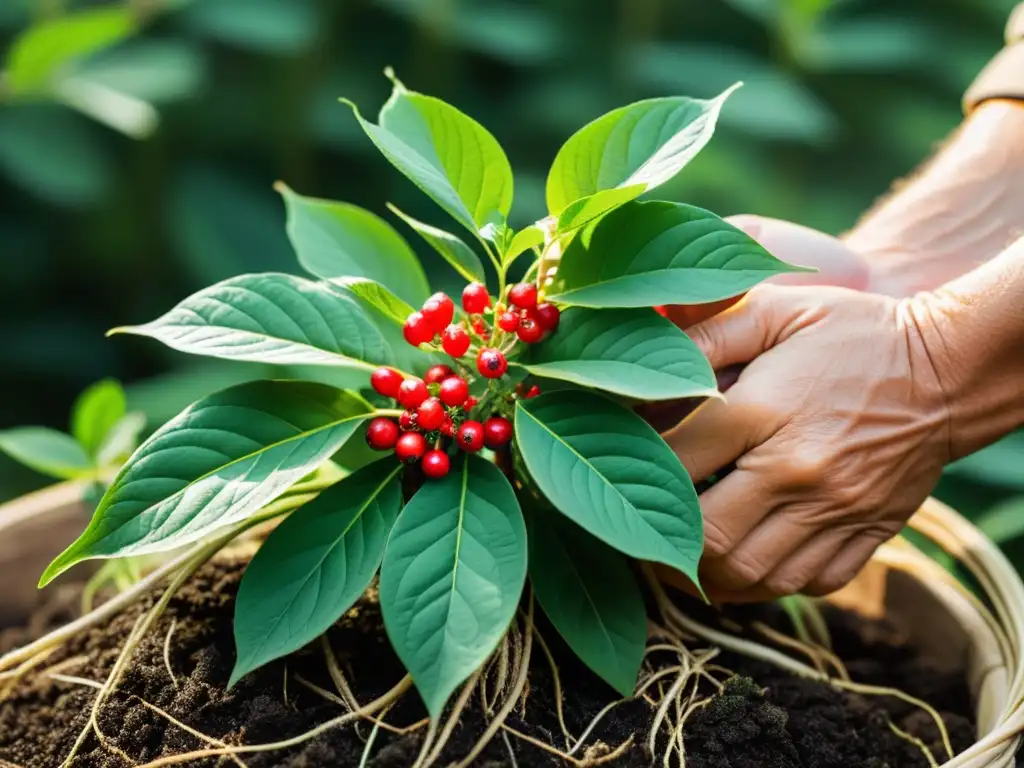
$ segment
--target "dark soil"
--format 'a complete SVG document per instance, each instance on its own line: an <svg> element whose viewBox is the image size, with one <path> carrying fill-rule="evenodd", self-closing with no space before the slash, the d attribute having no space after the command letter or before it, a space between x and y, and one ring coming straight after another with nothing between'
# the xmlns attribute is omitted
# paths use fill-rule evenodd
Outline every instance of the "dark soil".
<svg viewBox="0 0 1024 768"><path fill-rule="evenodd" d="M233 744L258 744L294 736L341 713L341 709L303 686L300 679L333 691L318 644L246 677L230 693L224 690L233 662L232 603L243 568L239 562L208 565L174 599L156 630L141 643L119 688L102 708L100 726L109 743L137 763L208 746L139 703L141 698L201 732ZM824 685L792 677L768 665L725 654L714 661L742 675L729 681L724 694L690 716L685 733L687 768L925 768L928 764L919 750L893 734L888 719L925 741L942 762L936 727L926 715L896 699L850 696ZM940 673L923 666L909 649L888 644L885 627L838 613L831 616L835 642L856 681L897 686L930 702L942 712L958 752L974 741L969 698L962 676ZM96 690L37 677L22 681L0 708L0 765L46 768L60 764L86 722ZM361 703L370 701L392 687L404 674L383 633L379 609L371 592L330 631L329 638ZM371 726L341 727L290 751L243 755L249 767L358 767ZM46 661L47 666L84 655L85 660L61 670L66 674L103 682L140 611L152 604L150 600L75 640ZM573 659L550 627L541 627L560 665L569 730L576 735L616 694ZM644 745L653 710L642 700L618 705L591 737L590 756L598 757L633 736L634 746L607 766L651 766ZM549 670L539 652L532 665L526 716L512 715L507 723L520 732L562 747ZM485 768L564 766L564 761L513 736L495 738L475 765ZM367 765L376 768L408 768L415 760L423 731L397 736L381 729ZM485 727L480 709L469 707L438 765L463 757ZM90 735L72 765L80 767L124 768L126 761ZM405 726L425 716L414 695L408 695L387 715L388 723ZM67 600L38 614L32 627L34 635L70 617ZM163 643L172 620L176 622L170 659L178 685L172 683L163 659ZM26 641L25 631L0 632L0 651ZM785 626L772 607L757 610L758 619ZM232 765L222 758L190 763L195 766ZM655 665L672 663L655 655Z"/></svg>

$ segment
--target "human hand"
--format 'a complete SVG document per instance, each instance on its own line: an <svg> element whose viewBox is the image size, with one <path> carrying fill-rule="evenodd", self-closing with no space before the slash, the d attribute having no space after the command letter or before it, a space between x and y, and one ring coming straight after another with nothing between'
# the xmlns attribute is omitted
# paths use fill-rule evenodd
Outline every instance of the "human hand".
<svg viewBox="0 0 1024 768"><path fill-rule="evenodd" d="M790 263L816 269L814 273L787 273L773 277L768 282L778 285L828 285L866 291L872 279L868 262L839 239L813 229L782 220L752 215L735 215L726 220L756 240L770 252ZM709 304L669 306L664 308L664 315L684 330L719 313L740 301L742 295ZM696 407L698 402L692 399L646 404L640 412L657 430L662 431L678 423ZM719 389L724 392L736 381L741 365L716 371Z"/></svg>
<svg viewBox="0 0 1024 768"><path fill-rule="evenodd" d="M728 401L709 400L664 436L697 482L735 462L735 469L701 496L707 544L701 579L710 598L717 602L762 600L797 592L823 594L836 590L853 578L880 543L897 534L933 487L950 455L949 415L945 395L921 329L932 322L927 297L900 300L833 287L817 288L765 285L753 289L743 301L687 331L717 369L748 363L728 394Z"/></svg>

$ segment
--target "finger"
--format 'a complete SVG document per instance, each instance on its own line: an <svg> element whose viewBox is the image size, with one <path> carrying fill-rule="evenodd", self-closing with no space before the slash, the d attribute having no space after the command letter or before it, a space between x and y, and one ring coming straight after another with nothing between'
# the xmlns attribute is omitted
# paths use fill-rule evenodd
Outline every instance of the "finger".
<svg viewBox="0 0 1024 768"><path fill-rule="evenodd" d="M708 558L721 559L730 554L772 511L772 490L766 486L763 475L747 469L737 468L725 478L701 495L700 500L704 522L705 552Z"/></svg>
<svg viewBox="0 0 1024 768"><path fill-rule="evenodd" d="M858 534L848 526L826 528L813 532L802 541L800 546L795 548L777 562L769 572L762 577L762 586L776 596L784 596L798 593L805 589L814 579L821 575L830 562L839 556Z"/></svg>
<svg viewBox="0 0 1024 768"><path fill-rule="evenodd" d="M786 505L773 511L747 534L727 554L709 561L704 576L717 587L734 591L747 589L763 581L783 564L795 556L816 534L814 527L807 521L809 516L801 511L795 511L792 505Z"/></svg>
<svg viewBox="0 0 1024 768"><path fill-rule="evenodd" d="M843 241L831 235L784 220L748 215L737 215L725 220L743 230L776 257L791 264L816 270L812 272L797 272L785 273L769 278L768 282L779 285L834 285L865 291L871 278L871 271L867 260Z"/></svg>
<svg viewBox="0 0 1024 768"><path fill-rule="evenodd" d="M713 369L718 370L731 365L748 363L772 347L777 334L776 329L783 326L788 316L779 316L778 303L775 299L776 292L786 290L778 287L761 285L749 292L740 302L715 316L689 327L686 332L710 362Z"/></svg>
<svg viewBox="0 0 1024 768"><path fill-rule="evenodd" d="M809 582L803 591L810 595L821 596L837 591L854 579L872 557L879 546L892 537L888 531L873 529L858 534L844 545L834 558L829 559L818 574Z"/></svg>
<svg viewBox="0 0 1024 768"><path fill-rule="evenodd" d="M758 413L738 402L727 403L719 399L709 399L702 403L698 408L675 427L663 434L663 438L674 451L689 473L694 483L699 483L715 472L731 464L760 442L762 417L759 424Z"/></svg>
<svg viewBox="0 0 1024 768"><path fill-rule="evenodd" d="M710 582L704 586L710 599L717 604L728 604L762 602L774 600L779 597L801 592L855 536L848 528L830 528L810 537L803 545L783 559L780 564L759 582L743 588L733 588Z"/></svg>
<svg viewBox="0 0 1024 768"><path fill-rule="evenodd" d="M664 307L666 317L680 328L685 330L694 325L710 318L729 308L741 300L744 296L740 295L722 300L705 304L691 305L671 305Z"/></svg>

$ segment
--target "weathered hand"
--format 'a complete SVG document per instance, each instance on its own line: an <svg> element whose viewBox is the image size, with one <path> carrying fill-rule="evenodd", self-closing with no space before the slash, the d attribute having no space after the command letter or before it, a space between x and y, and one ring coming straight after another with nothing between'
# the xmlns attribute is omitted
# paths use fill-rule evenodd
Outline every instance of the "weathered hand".
<svg viewBox="0 0 1024 768"><path fill-rule="evenodd" d="M754 289L738 304L687 330L717 369L748 363L725 401L709 400L665 436L697 482L735 462L735 470L701 496L706 532L706 554L701 577L711 599L718 601L758 600L795 592L826 593L841 587L857 573L879 544L896 534L933 487L950 454L948 410L944 393L920 328L932 321L926 298L900 300L833 287L797 287L766 285Z"/></svg>

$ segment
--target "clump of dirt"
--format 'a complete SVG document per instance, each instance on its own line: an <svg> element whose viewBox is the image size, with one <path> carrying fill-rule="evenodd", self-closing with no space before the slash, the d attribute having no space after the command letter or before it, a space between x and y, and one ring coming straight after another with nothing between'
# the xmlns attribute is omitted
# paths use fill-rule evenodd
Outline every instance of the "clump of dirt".
<svg viewBox="0 0 1024 768"><path fill-rule="evenodd" d="M188 726L229 744L259 744L296 736L344 711L314 689L334 690L319 643L249 675L230 691L225 688L233 664L232 611L244 561L223 559L204 567L176 596L156 628L142 642L118 688L101 709L99 721L105 744L91 734L72 763L77 768L125 768L125 756L136 764L209 746L142 703L157 707ZM793 677L766 664L723 653L715 662L738 673L705 705L693 711L684 729L687 768L928 768L921 751L891 731L889 720L921 739L942 759L941 743L931 718L897 699L851 696L823 684ZM57 682L41 673L17 683L0 705L0 759L25 768L50 768L64 760L87 719L97 692L87 685ZM973 729L964 679L925 668L909 649L878 641L879 629L844 613L830 616L837 647L858 681L897 686L939 707L958 752L973 743ZM405 673L386 640L375 593L371 590L326 636L361 703L369 702L391 688ZM101 627L85 632L47 659L44 668L60 664L61 673L102 683L139 615L154 603L155 594ZM630 745L606 766L645 768L653 762L645 747L654 710L648 701L623 702L604 718L575 758L600 758L632 738ZM337 728L291 750L243 755L251 768L311 768L360 765L371 724ZM538 625L557 662L564 691L566 724L575 737L617 695L579 662L541 618ZM556 715L553 678L540 652L534 656L525 708L517 708L506 723L514 731L563 750L567 747ZM565 766L564 760L506 730L493 740L474 765L489 768ZM365 763L369 768L407 768L416 760L424 730L401 734L380 729ZM438 763L443 766L464 757L489 722L474 696ZM388 712L387 721L396 727L420 722L426 716L413 691ZM66 607L43 609L32 627L39 631L68 613ZM25 630L0 632L0 647L26 641ZM674 664L671 654L657 653L649 657L656 668ZM188 763L195 766L227 765L222 757ZM762 621L779 622L768 607L757 614ZM173 621L167 661L164 646Z"/></svg>

